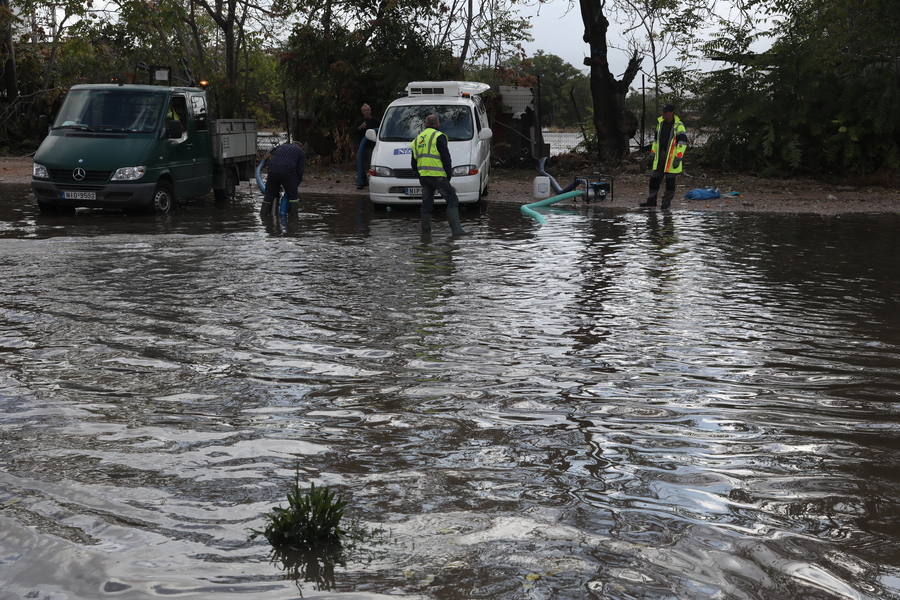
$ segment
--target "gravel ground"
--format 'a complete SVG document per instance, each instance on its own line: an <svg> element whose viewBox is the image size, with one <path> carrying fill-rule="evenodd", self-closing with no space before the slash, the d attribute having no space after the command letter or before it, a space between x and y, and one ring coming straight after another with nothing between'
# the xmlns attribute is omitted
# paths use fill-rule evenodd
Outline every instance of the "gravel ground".
<svg viewBox="0 0 900 600"><path fill-rule="evenodd" d="M774 212L831 214L854 213L900 213L900 187L834 185L808 179L761 179L747 176L731 175L714 177L686 172L678 177L678 185L672 210L702 210L736 212ZM488 201L524 204L537 201L533 196L533 181L538 171L493 169L488 196ZM366 194L366 190L357 191L355 168L337 169L313 164L308 166L306 176L300 188L301 193L330 194ZM604 201L605 205L619 207L636 207L647 195L648 175L637 171L613 175L613 192L611 200ZM0 183L25 184L31 182L31 157L20 158L0 158ZM718 188L723 197L713 200L689 200L682 197L689 189L708 187ZM548 168L561 187L567 186L577 176L592 176L591 172Z"/></svg>

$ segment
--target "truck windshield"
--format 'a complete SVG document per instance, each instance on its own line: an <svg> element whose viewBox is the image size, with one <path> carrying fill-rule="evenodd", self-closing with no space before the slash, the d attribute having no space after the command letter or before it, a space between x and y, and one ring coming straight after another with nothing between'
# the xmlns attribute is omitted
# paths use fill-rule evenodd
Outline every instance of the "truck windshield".
<svg viewBox="0 0 900 600"><path fill-rule="evenodd" d="M447 135L449 141L462 141L472 139L474 134L473 122L470 108L466 106L454 105L416 105L390 107L381 122L379 138L384 141L406 141L411 142L424 128L425 118L430 114L434 114L439 117L441 124L440 131Z"/></svg>
<svg viewBox="0 0 900 600"><path fill-rule="evenodd" d="M111 131L145 133L151 133L157 130L163 111L166 95L162 92L135 90L104 90L71 90L67 96L54 123L54 129L67 128L95 131Z"/></svg>

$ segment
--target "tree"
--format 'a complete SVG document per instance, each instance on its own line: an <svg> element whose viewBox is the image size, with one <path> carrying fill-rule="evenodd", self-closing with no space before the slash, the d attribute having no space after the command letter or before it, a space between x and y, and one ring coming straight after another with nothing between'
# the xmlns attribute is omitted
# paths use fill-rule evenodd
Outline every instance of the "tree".
<svg viewBox="0 0 900 600"><path fill-rule="evenodd" d="M14 38L13 32L16 20L8 0L0 0L0 21L3 25L2 44L3 53L4 58L3 63L3 85L7 99L13 99L18 97L18 82L16 70L16 58Z"/></svg>
<svg viewBox="0 0 900 600"><path fill-rule="evenodd" d="M783 11L784 17L773 32L777 38L769 51L760 54L748 50L753 37L723 23L723 33L707 44L708 57L722 60L727 66L703 77L698 91L704 96L702 116L710 131L710 142L705 159L716 166L737 166L767 175L802 172L862 174L900 166L900 119L895 108L900 102L900 49L892 27L900 16L900 4L885 0L802 0L760 5L768 11Z"/></svg>
<svg viewBox="0 0 900 600"><path fill-rule="evenodd" d="M653 113L659 114L659 102L675 98L665 98L667 90L672 92L685 70L685 65L698 43L698 32L704 27L713 13L716 1L700 0L615 0L618 14L623 14L630 21L623 33L629 40L629 45L650 59L650 81L654 88L655 105ZM674 55L678 62L678 67L670 67L660 73L660 66ZM638 37L631 37L632 32L643 34Z"/></svg>
<svg viewBox="0 0 900 600"><path fill-rule="evenodd" d="M617 161L628 155L630 139L635 134L637 127L637 120L634 114L626 108L625 99L630 85L640 68L641 61L635 49L630 56L625 73L618 81L611 72L607 56L608 50L607 37L610 23L604 14L606 6L605 0L580 0L581 14L585 29L583 40L589 44L590 54L584 61L590 68L590 78L593 106L593 121L598 140L600 160Z"/></svg>
<svg viewBox="0 0 900 600"><path fill-rule="evenodd" d="M376 109L385 107L409 81L450 77L455 71L456 63L446 50L433 46L421 32L409 25L427 17L430 7L411 3L384 3L377 7L373 19L367 21L356 18L329 19L327 10L320 12L311 7L307 20L294 28L280 62L286 85L298 91L299 106L307 113L316 116L313 125L316 132L331 138L336 148L333 159L340 161L348 159L355 144L350 138L349 125L358 114L358 107L365 101ZM363 15L362 9L351 11L351 4L343 4L339 10L336 4L332 9L337 13Z"/></svg>

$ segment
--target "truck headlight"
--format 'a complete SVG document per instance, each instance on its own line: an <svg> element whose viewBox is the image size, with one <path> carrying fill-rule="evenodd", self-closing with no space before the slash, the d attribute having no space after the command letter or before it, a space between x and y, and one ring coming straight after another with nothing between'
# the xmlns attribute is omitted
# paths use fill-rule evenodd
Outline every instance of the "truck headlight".
<svg viewBox="0 0 900 600"><path fill-rule="evenodd" d="M461 165L453 168L452 174L454 177L472 175L476 175L479 171L476 165Z"/></svg>
<svg viewBox="0 0 900 600"><path fill-rule="evenodd" d="M49 172L45 166L37 163L33 163L33 177L38 178L49 179Z"/></svg>
<svg viewBox="0 0 900 600"><path fill-rule="evenodd" d="M394 172L392 168L381 166L373 166L372 168L375 176L390 177L394 177Z"/></svg>
<svg viewBox="0 0 900 600"><path fill-rule="evenodd" d="M131 181L139 179L146 173L146 166L134 166L132 167L123 167L118 169L113 175L112 180L117 181Z"/></svg>

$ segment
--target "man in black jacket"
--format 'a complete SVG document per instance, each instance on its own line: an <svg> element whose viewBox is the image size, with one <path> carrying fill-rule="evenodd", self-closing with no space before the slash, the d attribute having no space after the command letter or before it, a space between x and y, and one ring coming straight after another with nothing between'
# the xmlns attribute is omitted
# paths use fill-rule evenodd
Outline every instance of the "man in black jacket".
<svg viewBox="0 0 900 600"><path fill-rule="evenodd" d="M260 211L262 215L270 214L272 207L272 203L279 196L279 192L283 188L288 200L289 213L295 216L299 213L299 195L298 188L303 179L306 159L306 155L300 142L294 142L289 144L283 144L274 150L268 160L264 197Z"/></svg>

